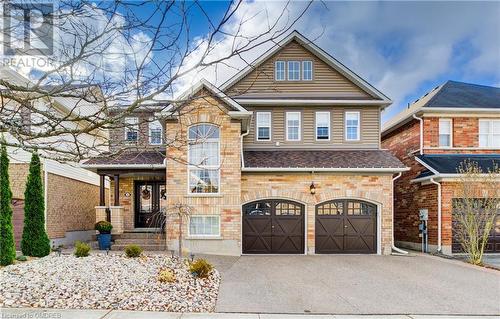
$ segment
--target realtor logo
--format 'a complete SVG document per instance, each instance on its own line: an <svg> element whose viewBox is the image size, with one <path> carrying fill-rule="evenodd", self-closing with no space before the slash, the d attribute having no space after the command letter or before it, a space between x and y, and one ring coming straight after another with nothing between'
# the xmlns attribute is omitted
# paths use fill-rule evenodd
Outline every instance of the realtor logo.
<svg viewBox="0 0 500 319"><path fill-rule="evenodd" d="M54 3L48 1L44 2L36 1L24 1L20 2L12 1L6 1L3 5L3 56L23 55L36 56L51 56L54 52L53 33L54 19L53 15L54 9Z"/></svg>

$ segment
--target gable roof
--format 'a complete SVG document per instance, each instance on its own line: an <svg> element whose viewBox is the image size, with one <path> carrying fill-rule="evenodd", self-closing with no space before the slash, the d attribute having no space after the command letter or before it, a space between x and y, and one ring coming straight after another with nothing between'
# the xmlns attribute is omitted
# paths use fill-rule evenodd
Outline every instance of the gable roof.
<svg viewBox="0 0 500 319"><path fill-rule="evenodd" d="M248 65L242 70L222 85L221 90L225 91L230 88L270 58L277 52L292 41L296 41L309 51L328 65L351 81L376 99L380 100L381 104L389 105L392 101L385 95L344 65L304 36L295 30L277 44L271 49Z"/></svg>
<svg viewBox="0 0 500 319"><path fill-rule="evenodd" d="M414 102L408 107L387 121L383 126L381 135L385 135L405 124L413 120L413 115L423 112L488 112L500 110L500 88L469 83L448 80L448 81L441 85L436 87Z"/></svg>
<svg viewBox="0 0 500 319"><path fill-rule="evenodd" d="M204 88L208 90L212 94L220 99L229 107L229 111L233 111L243 114L241 115L246 115L250 116L252 113L248 111L218 88L205 79L203 78L179 96L178 100L179 100L181 105L187 100Z"/></svg>

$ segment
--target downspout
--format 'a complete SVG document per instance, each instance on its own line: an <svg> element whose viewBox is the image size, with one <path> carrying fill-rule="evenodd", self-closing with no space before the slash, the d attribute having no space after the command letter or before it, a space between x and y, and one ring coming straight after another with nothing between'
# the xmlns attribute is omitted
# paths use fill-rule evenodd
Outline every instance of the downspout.
<svg viewBox="0 0 500 319"><path fill-rule="evenodd" d="M406 255L409 253L395 246L394 233L394 181L402 176L402 172L399 172L399 173L396 177L392 178L392 224L393 222L392 229L392 234L391 247L393 251L395 251L396 252L391 254L395 255Z"/></svg>
<svg viewBox="0 0 500 319"><path fill-rule="evenodd" d="M246 136L250 133L250 129L248 127L246 131L246 132L240 135L241 141L240 140L241 145L240 149L241 155L240 153L241 159L241 168L244 168L245 166L244 159L243 144L243 140L245 136Z"/></svg>
<svg viewBox="0 0 500 319"><path fill-rule="evenodd" d="M437 249L439 254L440 253L442 252L441 241L441 216L442 212L441 207L441 185L440 183L435 181L434 178L431 178L430 181L438 186L438 249Z"/></svg>
<svg viewBox="0 0 500 319"><path fill-rule="evenodd" d="M418 117L414 114L413 113L413 118L419 120L420 124L420 131L419 154L422 155L423 155L423 123L423 119L419 117Z"/></svg>
<svg viewBox="0 0 500 319"><path fill-rule="evenodd" d="M44 160L43 162L44 182L44 223L45 229L47 232L47 217L48 197L48 177L47 160Z"/></svg>

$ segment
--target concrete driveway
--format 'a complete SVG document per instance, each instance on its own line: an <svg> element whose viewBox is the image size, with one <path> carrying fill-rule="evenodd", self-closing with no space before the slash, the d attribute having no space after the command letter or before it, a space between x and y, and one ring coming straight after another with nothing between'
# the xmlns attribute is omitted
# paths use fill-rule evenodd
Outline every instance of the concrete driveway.
<svg viewBox="0 0 500 319"><path fill-rule="evenodd" d="M373 314L485 314L496 315L500 314L500 271L472 266L459 261L424 255L414 255L409 257L364 255L330 255L328 256L253 256L231 257L209 257L223 274L216 311L220 312L283 313Z"/></svg>

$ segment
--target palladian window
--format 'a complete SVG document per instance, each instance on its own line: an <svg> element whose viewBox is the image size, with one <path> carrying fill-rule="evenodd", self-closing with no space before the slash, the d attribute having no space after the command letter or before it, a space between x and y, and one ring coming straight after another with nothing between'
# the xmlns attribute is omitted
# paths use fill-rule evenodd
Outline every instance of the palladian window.
<svg viewBox="0 0 500 319"><path fill-rule="evenodd" d="M188 160L189 178L189 193L218 193L220 185L220 132L217 126L209 124L199 124L189 128Z"/></svg>

